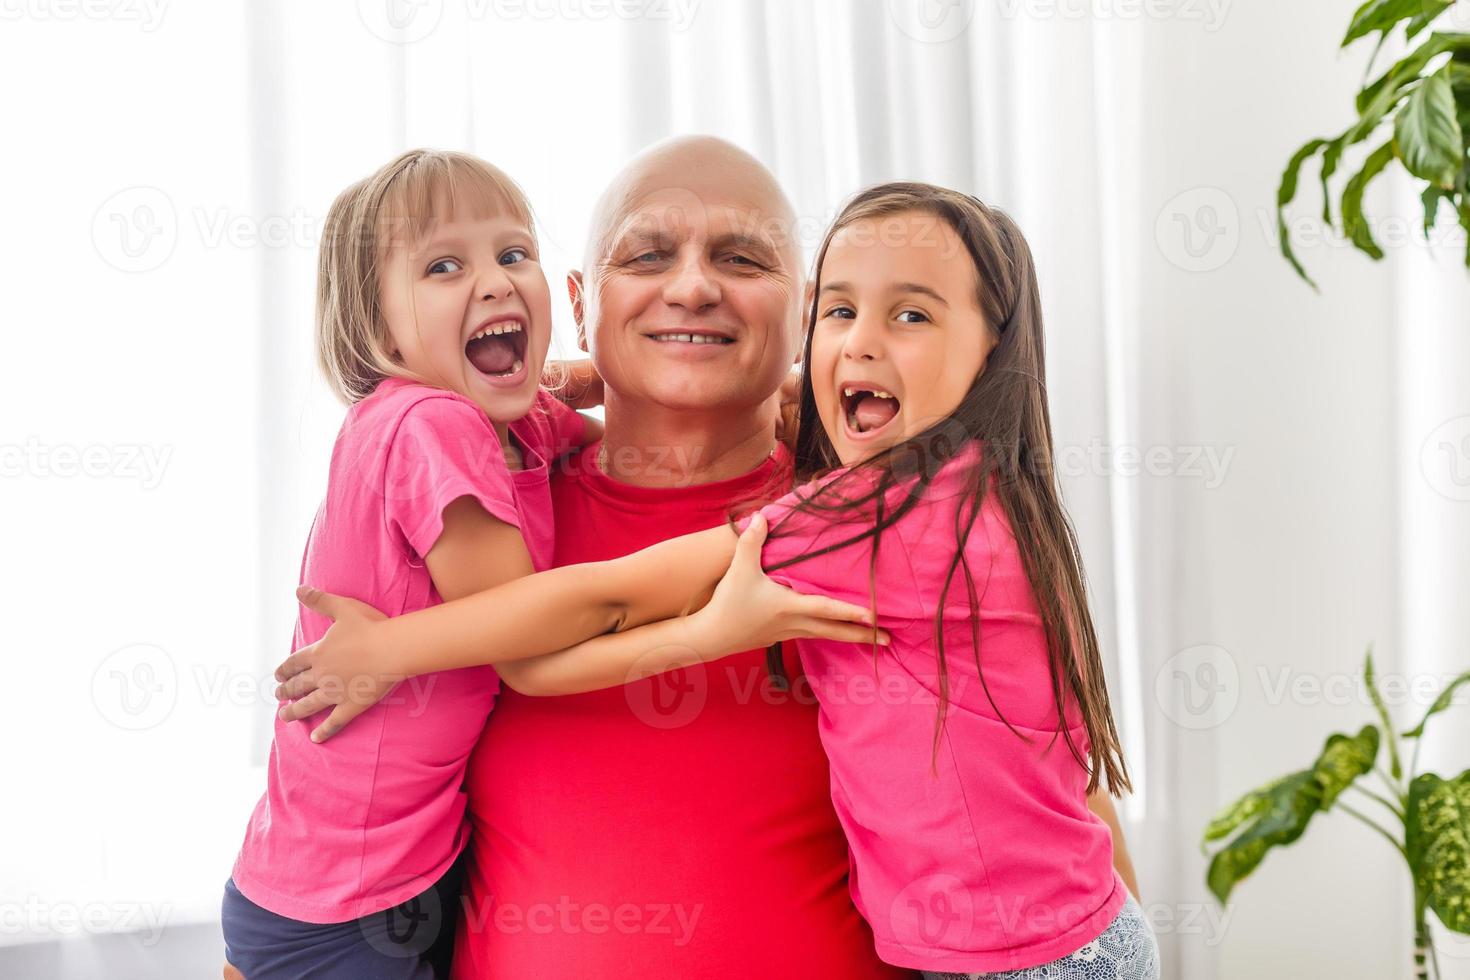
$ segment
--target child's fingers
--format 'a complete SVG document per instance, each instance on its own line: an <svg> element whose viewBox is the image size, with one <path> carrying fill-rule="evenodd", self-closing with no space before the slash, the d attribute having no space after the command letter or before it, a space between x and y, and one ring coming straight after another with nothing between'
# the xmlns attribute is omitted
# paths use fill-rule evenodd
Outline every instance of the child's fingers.
<svg viewBox="0 0 1470 980"><path fill-rule="evenodd" d="M827 596L802 594L800 599L796 600L798 614L812 618L865 624L871 626L874 621L874 614L870 608L835 599Z"/></svg>
<svg viewBox="0 0 1470 980"><path fill-rule="evenodd" d="M758 565L760 550L764 543L767 535L767 523L763 514L756 512L751 518L746 528L739 538L736 551L737 558L742 557L749 557L753 553Z"/></svg>
<svg viewBox="0 0 1470 980"><path fill-rule="evenodd" d="M297 674L310 668L316 644L310 644L301 648L289 656L277 667L274 675L276 680L284 682Z"/></svg>
<svg viewBox="0 0 1470 980"><path fill-rule="evenodd" d="M364 709L350 703L344 703L336 706L326 720L314 730L311 736L311 740L316 743L321 743L332 737L339 732Z"/></svg>
<svg viewBox="0 0 1470 980"><path fill-rule="evenodd" d="M319 614L335 620L340 616L340 606L342 602L342 597L327 593L308 585L301 585L297 589L295 594L299 602L306 607Z"/></svg>
<svg viewBox="0 0 1470 980"><path fill-rule="evenodd" d="M816 638L863 644L874 643L875 630L871 627L849 622L807 617L802 617L792 626L796 638ZM890 635L886 630L878 629L876 633L876 640L879 645L887 646L890 642Z"/></svg>
<svg viewBox="0 0 1470 980"><path fill-rule="evenodd" d="M309 718L332 706L332 702L328 693L323 690L315 690L303 697L282 706L278 711L278 716L281 720L290 722Z"/></svg>
<svg viewBox="0 0 1470 980"><path fill-rule="evenodd" d="M318 686L313 672L309 670L303 670L277 686L275 696L278 701L283 701L299 699L317 690Z"/></svg>

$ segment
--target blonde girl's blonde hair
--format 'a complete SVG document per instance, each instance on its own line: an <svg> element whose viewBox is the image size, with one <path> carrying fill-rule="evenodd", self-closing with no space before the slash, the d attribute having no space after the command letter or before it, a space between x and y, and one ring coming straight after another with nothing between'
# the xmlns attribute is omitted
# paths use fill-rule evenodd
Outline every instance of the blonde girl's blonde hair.
<svg viewBox="0 0 1470 980"><path fill-rule="evenodd" d="M405 152L369 176L348 187L333 202L324 225L319 253L315 324L317 358L332 390L350 406L368 396L386 376L410 377L395 358L380 301L383 268L392 247L413 247L440 221L510 212L534 232L532 212L524 193L507 174L475 156L453 151L418 149Z"/></svg>

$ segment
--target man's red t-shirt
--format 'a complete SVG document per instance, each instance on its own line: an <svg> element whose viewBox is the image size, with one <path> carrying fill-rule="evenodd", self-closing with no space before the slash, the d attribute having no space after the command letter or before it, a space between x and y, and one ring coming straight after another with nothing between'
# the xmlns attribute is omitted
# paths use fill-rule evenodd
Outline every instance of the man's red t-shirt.
<svg viewBox="0 0 1470 980"><path fill-rule="evenodd" d="M777 692L767 678L764 651L749 651L706 665L675 671L618 688L565 697L533 698L504 689L469 763L467 783L473 833L453 976L467 980L590 978L640 980L874 978L910 976L877 960L871 934L848 895L848 850L831 805L828 766L819 742L816 708L804 683ZM784 450L744 477L692 487L646 488L616 482L597 469L595 444L563 465L552 480L557 565L615 558L668 538L718 525L742 500L778 498L790 485L790 459ZM786 671L795 679L800 665L790 655Z"/></svg>

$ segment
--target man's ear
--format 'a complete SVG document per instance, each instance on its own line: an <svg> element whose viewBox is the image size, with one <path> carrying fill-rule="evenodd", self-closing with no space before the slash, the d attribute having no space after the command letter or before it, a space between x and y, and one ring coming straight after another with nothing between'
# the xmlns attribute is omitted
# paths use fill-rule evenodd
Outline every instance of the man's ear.
<svg viewBox="0 0 1470 980"><path fill-rule="evenodd" d="M571 270L567 276L566 285L574 319L577 326L577 340L579 349L584 352L588 352L588 348L586 336L584 290L582 273L578 270Z"/></svg>

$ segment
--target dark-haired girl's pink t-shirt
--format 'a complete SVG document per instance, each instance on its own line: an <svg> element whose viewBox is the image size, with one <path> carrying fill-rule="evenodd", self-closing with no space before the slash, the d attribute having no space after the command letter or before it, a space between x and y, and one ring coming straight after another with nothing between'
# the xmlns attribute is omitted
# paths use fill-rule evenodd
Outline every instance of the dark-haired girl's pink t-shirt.
<svg viewBox="0 0 1470 980"><path fill-rule="evenodd" d="M858 508L846 517L804 512L798 505L822 485L821 505L857 500L872 484L850 479L809 484L764 509L771 531L762 556L770 577L804 593L823 594L865 606L876 599L877 623L892 634L887 648L822 640L797 640L802 666L820 704L820 736L831 764L831 795L852 854L852 896L875 933L877 949L886 962L933 972L1014 971L1043 964L1075 952L1102 933L1127 900L1127 890L1114 871L1110 830L1086 805L1088 774L1059 736L1045 633L1015 538L992 485L963 551L979 612L973 617L965 573L958 570L947 593L944 586L957 546L957 525L971 503L962 474L976 454L972 448L943 469L912 509L884 532L870 573L872 541L865 540L775 569L780 564L840 544L873 527L872 508ZM936 641L936 611L945 637L948 704L944 728L936 737L941 672ZM1084 758L1089 742L1073 701L1063 721ZM972 626L978 630L981 677L972 640ZM887 497L891 514L904 492Z"/></svg>
<svg viewBox="0 0 1470 980"><path fill-rule="evenodd" d="M847 848L829 798L829 777L810 693L775 691L767 680L764 651L752 651L698 668L678 671L619 688L565 697L528 697L504 689L469 764L472 841L453 975L461 980L540 977L609 980L789 980L894 978L909 974L881 964L847 890ZM616 558L665 539L719 525L734 506L756 495L773 500L790 487L790 462L784 452L745 476L714 484L661 488L636 487L608 478L596 467L597 446L590 446L553 477L557 565Z"/></svg>

